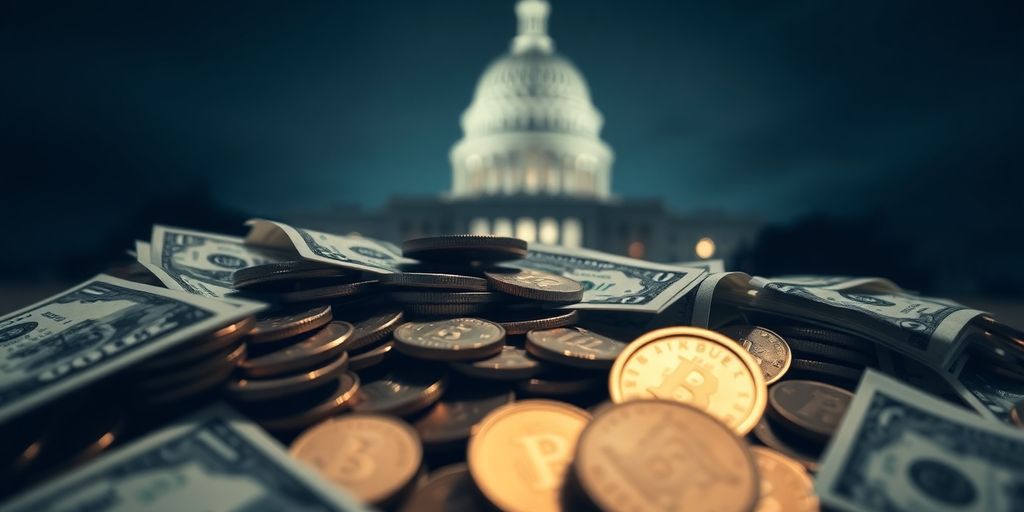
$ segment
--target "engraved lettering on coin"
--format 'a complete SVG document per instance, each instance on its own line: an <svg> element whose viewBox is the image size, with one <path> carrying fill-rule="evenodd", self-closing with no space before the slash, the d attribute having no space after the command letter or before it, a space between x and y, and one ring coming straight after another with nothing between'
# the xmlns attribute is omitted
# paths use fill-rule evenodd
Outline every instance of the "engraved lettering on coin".
<svg viewBox="0 0 1024 512"><path fill-rule="evenodd" d="M530 269L502 269L484 273L492 288L501 292L518 297L533 300L570 303L581 301L584 292L582 284L576 281L551 273Z"/></svg>
<svg viewBox="0 0 1024 512"><path fill-rule="evenodd" d="M396 350L417 358L449 361L485 358L500 353L506 333L502 327L492 322L473 318L457 318L432 322L410 322L402 325L395 332Z"/></svg>
<svg viewBox="0 0 1024 512"><path fill-rule="evenodd" d="M579 327L559 328L530 331L527 335L526 349L532 355L538 358L562 364L584 368L610 368L619 354L623 351L627 344L622 342L587 330Z"/></svg>
<svg viewBox="0 0 1024 512"><path fill-rule="evenodd" d="M792 363L792 352L787 342L779 335L762 327L747 325L732 325L718 331L736 341L752 355L759 366L763 371L764 378L769 385L781 379Z"/></svg>

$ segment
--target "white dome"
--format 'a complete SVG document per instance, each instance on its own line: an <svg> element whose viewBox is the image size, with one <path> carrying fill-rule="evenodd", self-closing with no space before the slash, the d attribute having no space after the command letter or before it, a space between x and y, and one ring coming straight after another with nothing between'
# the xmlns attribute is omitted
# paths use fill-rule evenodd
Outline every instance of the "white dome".
<svg viewBox="0 0 1024 512"><path fill-rule="evenodd" d="M546 32L547 2L542 0L520 0L515 9L519 17L519 33L512 42L512 52L497 59L485 70L478 83L472 102L462 116L463 139L452 148L453 193L458 196L529 194L541 193L565 195L605 197L609 194L611 151L599 137L603 121L601 114L592 104L588 87L581 73L570 61L554 52L554 44Z"/></svg>

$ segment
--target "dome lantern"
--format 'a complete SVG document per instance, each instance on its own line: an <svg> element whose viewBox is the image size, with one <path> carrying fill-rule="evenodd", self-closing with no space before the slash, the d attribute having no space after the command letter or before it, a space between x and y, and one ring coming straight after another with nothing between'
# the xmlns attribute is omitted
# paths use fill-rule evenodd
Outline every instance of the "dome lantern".
<svg viewBox="0 0 1024 512"><path fill-rule="evenodd" d="M553 40L547 35L547 17L551 8L545 0L520 0L516 6L516 12L518 19L518 34L512 41L512 53L519 54L531 51L538 51L544 53L551 53L555 50Z"/></svg>

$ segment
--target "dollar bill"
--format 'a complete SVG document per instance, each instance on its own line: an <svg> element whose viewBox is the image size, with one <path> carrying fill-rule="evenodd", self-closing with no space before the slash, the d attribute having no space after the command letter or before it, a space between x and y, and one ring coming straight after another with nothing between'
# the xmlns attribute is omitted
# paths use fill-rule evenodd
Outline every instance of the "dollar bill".
<svg viewBox="0 0 1024 512"><path fill-rule="evenodd" d="M874 340L940 371L948 371L961 353L966 343L966 337L961 335L969 321L982 313L947 300L913 295L901 292L868 293L861 288L845 287L838 282L827 286L806 286L753 280L750 284L763 287L746 306L752 308L792 317L846 331Z"/></svg>
<svg viewBox="0 0 1024 512"><path fill-rule="evenodd" d="M6 503L1 509L12 512L82 511L104 512L159 511L235 511L250 510L311 512L368 510L339 488L324 480L288 455L279 444L255 425L225 406L217 405L203 410L193 417L153 433L58 479L49 481Z"/></svg>
<svg viewBox="0 0 1024 512"><path fill-rule="evenodd" d="M712 259L708 260L703 260L679 262L672 263L672 265L677 266L691 268L698 268L710 273L721 273L725 272L725 267L724 260L720 259Z"/></svg>
<svg viewBox="0 0 1024 512"><path fill-rule="evenodd" d="M947 374L951 385L957 392L962 400L982 416L992 420L1010 423L1010 413L1015 404L1024 400L1024 382L1001 377L993 372L990 365L978 359L965 354L960 357L951 374Z"/></svg>
<svg viewBox="0 0 1024 512"><path fill-rule="evenodd" d="M826 450L816 481L816 488L823 504L838 510L910 512L931 511L1024 511L1024 433L996 423L987 421L969 412L869 369L865 374L839 429Z"/></svg>
<svg viewBox="0 0 1024 512"><path fill-rule="evenodd" d="M532 243L526 259L510 262L510 266L551 272L581 282L585 288L582 302L569 307L577 309L592 309L660 313L677 299L694 288L707 273L703 269L653 263L586 249L573 249Z"/></svg>
<svg viewBox="0 0 1024 512"><path fill-rule="evenodd" d="M279 262L295 259L293 255L283 251L245 245L242 238L158 225L152 231L151 244L136 242L137 259L160 279L167 287L207 297L223 298L233 293L232 274L236 270L255 265Z"/></svg>
<svg viewBox="0 0 1024 512"><path fill-rule="evenodd" d="M247 221L250 231L245 240L248 245L293 251L300 257L304 259L361 271L383 274L397 273L400 265L416 261L401 256L401 250L393 244L387 242L364 237L346 236L293 227L283 223L259 219Z"/></svg>
<svg viewBox="0 0 1024 512"><path fill-rule="evenodd" d="M889 279L874 277L821 276L817 275L791 275L770 278L758 277L752 278L752 284L757 287L763 288L770 284L794 286L810 288L820 288L832 290L856 291L877 293L890 292L903 292L901 288Z"/></svg>
<svg viewBox="0 0 1024 512"><path fill-rule="evenodd" d="M249 302L226 302L123 280L104 275L99 275L71 289L0 318L0 423L186 340L251 315L262 309L265 305Z"/></svg>

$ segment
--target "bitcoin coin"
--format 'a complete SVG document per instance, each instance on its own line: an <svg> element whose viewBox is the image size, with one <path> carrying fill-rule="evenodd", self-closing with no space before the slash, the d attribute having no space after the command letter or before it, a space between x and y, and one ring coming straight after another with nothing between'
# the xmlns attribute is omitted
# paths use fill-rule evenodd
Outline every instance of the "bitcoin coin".
<svg viewBox="0 0 1024 512"><path fill-rule="evenodd" d="M254 317L249 317L221 328L210 334L174 347L148 359L129 371L137 370L143 373L149 373L207 357L214 353L234 347L237 341L247 334L255 324L256 320Z"/></svg>
<svg viewBox="0 0 1024 512"><path fill-rule="evenodd" d="M258 317L255 325L249 332L248 342L256 344L280 340L312 331L328 323L332 319L331 308L328 304L309 308L281 310L262 314Z"/></svg>
<svg viewBox="0 0 1024 512"><path fill-rule="evenodd" d="M499 354L504 346L505 330L495 323L474 318L457 318L430 322L407 322L394 331L395 349L402 353L420 359L447 361L459 361L484 359Z"/></svg>
<svg viewBox="0 0 1024 512"><path fill-rule="evenodd" d="M411 484L418 473L422 462L422 450L416 432L407 424L399 420L386 416L356 413L338 417L322 422L299 435L290 448L290 453L299 460L310 465L325 478L341 487L362 502L372 505L380 505L386 503L399 494Z"/></svg>
<svg viewBox="0 0 1024 512"><path fill-rule="evenodd" d="M414 304L408 303L403 305L404 309L411 315L417 315L425 317L446 316L459 316L476 315L484 313L491 309L493 305L487 304L475 304L471 303L461 304Z"/></svg>
<svg viewBox="0 0 1024 512"><path fill-rule="evenodd" d="M315 301L328 301L348 297L365 294L372 290L377 284L376 279L356 282L339 284L280 293L275 296L277 301L289 303L293 303Z"/></svg>
<svg viewBox="0 0 1024 512"><path fill-rule="evenodd" d="M869 340L834 330L808 325L781 325L773 327L776 332L783 336L815 341L822 343L860 352L866 354L875 354L874 343Z"/></svg>
<svg viewBox="0 0 1024 512"><path fill-rule="evenodd" d="M183 368L172 368L143 378L139 377L135 382L133 392L142 393L156 393L191 382L208 374L217 372L225 367L234 368L246 356L246 344L239 343L235 347L214 355L210 358Z"/></svg>
<svg viewBox="0 0 1024 512"><path fill-rule="evenodd" d="M403 312L396 310L391 310L380 313L363 314L350 320L355 329L350 339L346 344L346 351L358 351L388 337L403 320Z"/></svg>
<svg viewBox="0 0 1024 512"><path fill-rule="evenodd" d="M439 400L447 386L447 374L440 368L435 366L419 364L409 361L383 372L369 372L365 375L354 410L359 412L382 413L403 416L422 411Z"/></svg>
<svg viewBox="0 0 1024 512"><path fill-rule="evenodd" d="M572 303L579 302L583 296L583 286L579 282L557 275L541 271L529 269L502 269L485 272L485 276L489 285L493 289L509 295L530 300L560 303Z"/></svg>
<svg viewBox="0 0 1024 512"><path fill-rule="evenodd" d="M254 416L258 423L266 429L273 432L292 432L306 428L321 420L351 408L358 394L360 383L358 376L351 372L345 372L337 380L336 385L315 390L308 396L288 397L283 404L270 408L261 405Z"/></svg>
<svg viewBox="0 0 1024 512"><path fill-rule="evenodd" d="M242 401L254 401L274 399L312 389L335 380L347 369L348 359L347 353L342 352L341 356L319 368L295 375L267 378L233 378L228 384L226 390L231 398Z"/></svg>
<svg viewBox="0 0 1024 512"><path fill-rule="evenodd" d="M461 446L469 438L471 429L489 413L498 407L513 402L514 394L507 389L491 386L483 386L469 382L461 382L453 385L431 409L412 423L425 447L429 450L441 450Z"/></svg>
<svg viewBox="0 0 1024 512"><path fill-rule="evenodd" d="M864 368L854 368L838 364L799 358L794 358L789 374L791 378L822 380L847 388L853 388L863 374Z"/></svg>
<svg viewBox="0 0 1024 512"><path fill-rule="evenodd" d="M545 368L540 362L530 357L523 349L509 345L505 345L499 354L489 358L477 361L464 363L454 363L450 366L459 373L469 376L483 379L516 381L532 377L540 373Z"/></svg>
<svg viewBox="0 0 1024 512"><path fill-rule="evenodd" d="M399 512L479 512L486 509L486 504L482 500L469 472L468 467L464 464L454 464L437 469L431 473L428 479L422 486L418 487L401 508Z"/></svg>
<svg viewBox="0 0 1024 512"><path fill-rule="evenodd" d="M505 330L507 335L518 335L525 334L532 330L540 330L571 326L577 324L579 316L576 310L563 311L527 310L525 311L506 311L486 316L487 318L502 326Z"/></svg>
<svg viewBox="0 0 1024 512"><path fill-rule="evenodd" d="M382 285L415 288L435 288L462 291L486 291L488 288L486 280L478 277L453 274L416 272L400 272L398 273L382 275L379 280Z"/></svg>
<svg viewBox="0 0 1024 512"><path fill-rule="evenodd" d="M806 380L786 380L775 385L769 390L768 407L768 414L774 420L791 431L819 443L826 443L838 428L853 397L852 393L838 387L819 382Z"/></svg>
<svg viewBox="0 0 1024 512"><path fill-rule="evenodd" d="M771 449L760 447L752 447L759 471L760 479L760 497L756 510L758 512L818 512L820 502L814 492L814 484L804 468L797 462Z"/></svg>
<svg viewBox="0 0 1024 512"><path fill-rule="evenodd" d="M345 343L351 336L354 329L350 323L341 321L333 321L303 340L271 352L247 358L239 363L240 370L248 376L260 378L281 375L311 367L338 356L345 350Z"/></svg>
<svg viewBox="0 0 1024 512"><path fill-rule="evenodd" d="M516 386L517 391L529 395L543 397L552 397L563 398L599 390L607 383L607 376L602 372L566 371L569 369L556 369L550 368L535 377L519 381Z"/></svg>
<svg viewBox="0 0 1024 512"><path fill-rule="evenodd" d="M514 238L485 235L450 235L406 240L402 244L402 252L404 256L426 261L499 261L523 258L527 255L527 242L523 240Z"/></svg>
<svg viewBox="0 0 1024 512"><path fill-rule="evenodd" d="M606 369L612 366L616 358L626 346L626 343L577 327L571 328L559 328L529 331L527 335L526 350L537 358L576 367L592 369Z"/></svg>
<svg viewBox="0 0 1024 512"><path fill-rule="evenodd" d="M502 510L510 512L542 512L562 510L559 496L568 466L573 459L577 438L591 417L586 411L561 402L545 400L525 400L496 408L477 426L470 440L467 455L468 465L474 481L489 501Z"/></svg>
<svg viewBox="0 0 1024 512"><path fill-rule="evenodd" d="M845 349L808 340L804 340L797 338L790 338L787 340L793 352L800 358L826 362L834 362L845 366L862 368L866 366L874 364L874 358L862 353Z"/></svg>
<svg viewBox="0 0 1024 512"><path fill-rule="evenodd" d="M391 291L388 295L391 299L403 304L453 305L474 304L492 304L501 302L504 298L497 293L486 291L432 291L410 290Z"/></svg>
<svg viewBox="0 0 1024 512"><path fill-rule="evenodd" d="M766 384L772 384L783 377L792 363L792 355L788 341L766 328L750 325L732 325L718 331L736 341L754 356L755 360L763 372Z"/></svg>
<svg viewBox="0 0 1024 512"><path fill-rule="evenodd" d="M572 468L580 487L601 510L676 510L721 512L753 510L758 498L759 480L755 460L747 444L728 427L698 408L668 400L634 400L602 410L580 434L576 455Z"/></svg>
<svg viewBox="0 0 1024 512"><path fill-rule="evenodd" d="M362 370L373 367L387 360L394 348L395 343L390 341L381 345L360 353L351 355L349 361L349 366L351 370L356 371Z"/></svg>
<svg viewBox="0 0 1024 512"><path fill-rule="evenodd" d="M743 436L757 424L764 411L767 399L767 390L762 371L751 355L734 341L721 334L697 327L668 327L647 333L634 340L616 359L609 376L609 390L613 402L618 403L640 398L671 400L689 404L707 412Z"/></svg>
<svg viewBox="0 0 1024 512"><path fill-rule="evenodd" d="M803 439L798 439L780 430L767 418L763 418L752 431L753 436L764 445L789 457L811 472L816 472L819 466L818 461L822 454L822 447L811 443Z"/></svg>

